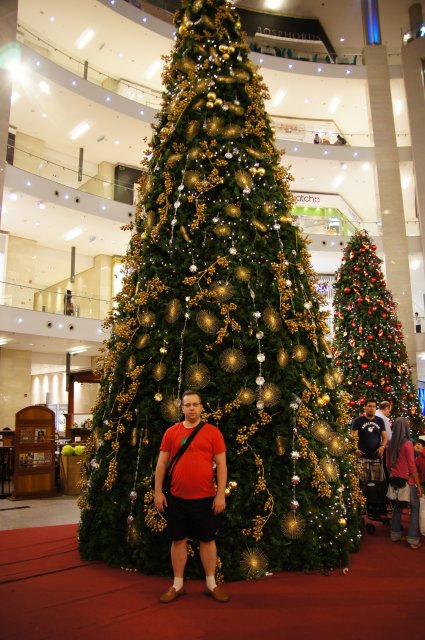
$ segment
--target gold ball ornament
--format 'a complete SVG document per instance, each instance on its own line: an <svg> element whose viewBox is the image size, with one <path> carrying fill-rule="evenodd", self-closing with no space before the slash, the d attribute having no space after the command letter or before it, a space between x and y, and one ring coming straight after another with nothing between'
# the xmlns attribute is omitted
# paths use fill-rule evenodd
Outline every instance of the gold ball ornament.
<svg viewBox="0 0 425 640"><path fill-rule="evenodd" d="M208 101L207 101L205 106L206 106L207 109L213 109L214 107L214 102Z"/></svg>
<svg viewBox="0 0 425 640"><path fill-rule="evenodd" d="M160 402L163 400L163 396L162 394L158 392L159 393L155 393L154 398L155 401Z"/></svg>
<svg viewBox="0 0 425 640"><path fill-rule="evenodd" d="M257 170L257 174L261 176L264 176L265 175L266 171L264 167L259 167Z"/></svg>
<svg viewBox="0 0 425 640"><path fill-rule="evenodd" d="M220 107L223 105L223 100L219 98L218 98L214 101L214 105Z"/></svg>
<svg viewBox="0 0 425 640"><path fill-rule="evenodd" d="M339 519L339 523L342 527L346 527L347 523L347 522L346 518L342 517L340 518Z"/></svg>
<svg viewBox="0 0 425 640"><path fill-rule="evenodd" d="M185 24L181 24L178 29L178 31L179 35L183 36L187 35L188 31L188 30Z"/></svg>
<svg viewBox="0 0 425 640"><path fill-rule="evenodd" d="M230 55L226 52L222 54L222 56L223 60L228 60L230 57Z"/></svg>
<svg viewBox="0 0 425 640"><path fill-rule="evenodd" d="M215 92L209 92L207 95L207 99L210 101L215 101L217 97Z"/></svg>
<svg viewBox="0 0 425 640"><path fill-rule="evenodd" d="M322 395L322 399L325 405L329 403L331 398L330 398L329 394L326 393Z"/></svg>
<svg viewBox="0 0 425 640"><path fill-rule="evenodd" d="M226 497L230 496L231 492L230 488L228 487L226 487L224 491Z"/></svg>
<svg viewBox="0 0 425 640"><path fill-rule="evenodd" d="M316 401L317 406L321 407L322 408L325 404L322 397L318 397Z"/></svg>

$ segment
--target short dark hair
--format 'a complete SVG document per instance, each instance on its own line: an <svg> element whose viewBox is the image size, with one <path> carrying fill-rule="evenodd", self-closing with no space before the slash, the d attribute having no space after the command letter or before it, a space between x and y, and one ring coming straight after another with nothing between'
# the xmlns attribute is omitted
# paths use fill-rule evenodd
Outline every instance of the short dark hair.
<svg viewBox="0 0 425 640"><path fill-rule="evenodd" d="M193 390L189 389L185 391L182 396L182 405L185 397L190 395L194 395L198 396L200 402L202 405L202 400L201 396L199 392L195 390Z"/></svg>
<svg viewBox="0 0 425 640"><path fill-rule="evenodd" d="M364 406L365 406L370 403L375 403L373 404L377 405L377 402L375 398L366 398L364 402Z"/></svg>
<svg viewBox="0 0 425 640"><path fill-rule="evenodd" d="M392 405L393 404L389 401L383 401L379 404L379 408L380 410L384 410L391 407Z"/></svg>

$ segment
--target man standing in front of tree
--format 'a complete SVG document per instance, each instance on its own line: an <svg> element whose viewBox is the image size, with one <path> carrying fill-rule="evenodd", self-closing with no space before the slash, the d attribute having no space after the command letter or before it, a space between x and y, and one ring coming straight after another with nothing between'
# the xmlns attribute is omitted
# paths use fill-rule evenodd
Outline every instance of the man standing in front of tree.
<svg viewBox="0 0 425 640"><path fill-rule="evenodd" d="M169 428L164 435L155 472L155 506L162 513L166 508L167 533L171 541L171 557L174 575L173 585L160 598L161 603L169 603L185 593L184 582L184 571L187 560L187 541L189 537L200 540L200 555L206 578L205 593L218 602L228 602L229 597L215 581L217 552L215 539L219 529L219 515L225 510L225 490L227 479L226 449L222 433L214 426L204 422L187 448L176 463L172 473L170 492L166 498L163 491L163 483L169 462L183 445L195 428L201 423L202 404L199 392L188 390L182 396L182 409L185 419ZM217 482L215 489L213 465L214 461L216 466Z"/></svg>

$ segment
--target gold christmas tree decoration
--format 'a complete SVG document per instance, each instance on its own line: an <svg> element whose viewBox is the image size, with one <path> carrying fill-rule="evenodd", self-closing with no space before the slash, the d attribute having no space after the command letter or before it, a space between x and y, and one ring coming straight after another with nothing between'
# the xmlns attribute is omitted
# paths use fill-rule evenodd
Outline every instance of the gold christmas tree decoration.
<svg viewBox="0 0 425 640"><path fill-rule="evenodd" d="M239 391L236 398L239 403L243 405L248 405L252 404L255 400L256 396L255 392L251 389L246 387L242 387Z"/></svg>
<svg viewBox="0 0 425 640"><path fill-rule="evenodd" d="M239 218L241 215L241 207L240 205L235 203L236 204L229 204L225 207L225 211L227 215L233 218Z"/></svg>
<svg viewBox="0 0 425 640"><path fill-rule="evenodd" d="M262 386L259 397L264 403L265 407L272 407L279 403L282 394L278 386L272 383L266 383Z"/></svg>
<svg viewBox="0 0 425 640"><path fill-rule="evenodd" d="M132 355L127 359L126 364L126 370L127 372L131 372L135 369L136 365L136 357L133 355Z"/></svg>
<svg viewBox="0 0 425 640"><path fill-rule="evenodd" d="M214 116L206 121L205 126L205 130L208 136L215 137L222 132L224 125L224 121L222 117Z"/></svg>
<svg viewBox="0 0 425 640"><path fill-rule="evenodd" d="M208 368L204 365L200 364L194 364L189 366L186 372L185 376L185 380L188 387L194 389L199 390L205 387L209 383L210 379L210 372Z"/></svg>
<svg viewBox="0 0 425 640"><path fill-rule="evenodd" d="M338 456L336 457L343 456L347 449L347 443L343 441L339 435L335 434L330 437L327 443L327 448L329 452L332 456Z"/></svg>
<svg viewBox="0 0 425 640"><path fill-rule="evenodd" d="M242 189L247 190L251 190L253 185L253 180L251 174L247 171L240 169L235 172L235 180L236 182Z"/></svg>
<svg viewBox="0 0 425 640"><path fill-rule="evenodd" d="M320 459L319 466L322 470L325 476L326 480L331 481L335 481L339 476L339 469L336 463L325 456L325 458Z"/></svg>
<svg viewBox="0 0 425 640"><path fill-rule="evenodd" d="M199 171L195 171L193 170L189 171L189 170L184 173L183 180L183 184L190 189L195 189L200 181L201 179L201 175Z"/></svg>
<svg viewBox="0 0 425 640"><path fill-rule="evenodd" d="M210 286L209 290L212 296L217 300L223 302L230 300L234 294L234 289L231 283L227 282L213 282Z"/></svg>
<svg viewBox="0 0 425 640"><path fill-rule="evenodd" d="M267 306L263 312L263 317L265 324L269 330L273 332L277 332L281 329L282 325L282 320L280 315L277 310L270 306Z"/></svg>
<svg viewBox="0 0 425 640"><path fill-rule="evenodd" d="M150 338L149 334L143 334L137 338L135 345L137 349L142 349L146 348L147 345L150 339Z"/></svg>
<svg viewBox="0 0 425 640"><path fill-rule="evenodd" d="M276 436L275 440L276 452L278 456L282 456L284 455L286 450L284 438L283 436L279 435L280 436Z"/></svg>
<svg viewBox="0 0 425 640"><path fill-rule="evenodd" d="M226 237L231 235L232 229L230 225L222 223L223 224L219 224L215 225L214 229L214 233L219 237Z"/></svg>
<svg viewBox="0 0 425 640"><path fill-rule="evenodd" d="M289 356L286 350L282 348L280 348L277 353L277 359L278 365L282 368L286 367L289 361Z"/></svg>
<svg viewBox="0 0 425 640"><path fill-rule="evenodd" d="M145 230L146 232L150 232L153 228L155 224L156 219L156 215L154 211L150 211L146 213L145 226Z"/></svg>
<svg viewBox="0 0 425 640"><path fill-rule="evenodd" d="M268 566L268 560L267 556L263 550L257 547L249 548L242 553L240 564L243 571L247 579L255 579L262 578L266 573Z"/></svg>
<svg viewBox="0 0 425 640"><path fill-rule="evenodd" d="M282 518L281 523L281 528L284 536L290 539L296 539L300 538L303 534L305 529L306 524L304 519L298 512L292 511Z"/></svg>
<svg viewBox="0 0 425 640"><path fill-rule="evenodd" d="M167 368L165 364L166 363L160 362L153 366L152 372L152 376L154 380L159 381L163 379L165 377L167 369Z"/></svg>
<svg viewBox="0 0 425 640"><path fill-rule="evenodd" d="M327 388L331 390L335 389L336 383L335 379L333 375L329 373L326 373L324 377L324 382Z"/></svg>
<svg viewBox="0 0 425 640"><path fill-rule="evenodd" d="M164 399L161 403L161 414L164 419L168 422L177 422L181 414L180 407L180 399L174 396L169 397Z"/></svg>
<svg viewBox="0 0 425 640"><path fill-rule="evenodd" d="M172 324L176 322L180 316L182 312L182 305L179 300L175 298L170 301L167 306L165 314L165 318L168 323Z"/></svg>
<svg viewBox="0 0 425 640"><path fill-rule="evenodd" d="M251 271L249 268L242 266L238 266L235 270L235 275L237 279L243 282L247 282L250 280L251 276Z"/></svg>
<svg viewBox="0 0 425 640"><path fill-rule="evenodd" d="M295 345L292 352L293 356L293 357L297 362L302 363L306 361L308 355L308 351L306 347L303 345Z"/></svg>
<svg viewBox="0 0 425 640"><path fill-rule="evenodd" d="M204 311L199 311L196 315L196 322L201 330L208 334L213 334L218 330L220 323L219 319L210 311L202 310Z"/></svg>
<svg viewBox="0 0 425 640"><path fill-rule="evenodd" d="M317 420L311 427L312 434L317 441L325 443L328 441L332 431L329 424L323 420Z"/></svg>
<svg viewBox="0 0 425 640"><path fill-rule="evenodd" d="M219 357L219 363L223 370L229 373L234 373L238 371L243 368L246 364L246 359L241 349L234 348L230 348L224 350Z"/></svg>
<svg viewBox="0 0 425 640"><path fill-rule="evenodd" d="M140 324L140 325L148 327L153 325L155 322L155 315L152 311L146 310L141 312L138 316Z"/></svg>

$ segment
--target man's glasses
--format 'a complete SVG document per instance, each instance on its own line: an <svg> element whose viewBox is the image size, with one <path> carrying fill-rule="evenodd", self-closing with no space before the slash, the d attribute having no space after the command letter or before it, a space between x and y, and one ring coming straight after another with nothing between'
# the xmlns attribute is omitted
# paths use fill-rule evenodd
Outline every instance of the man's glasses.
<svg viewBox="0 0 425 640"><path fill-rule="evenodd" d="M200 406L201 403L184 403L183 406L184 407L190 408L191 407L196 407Z"/></svg>

